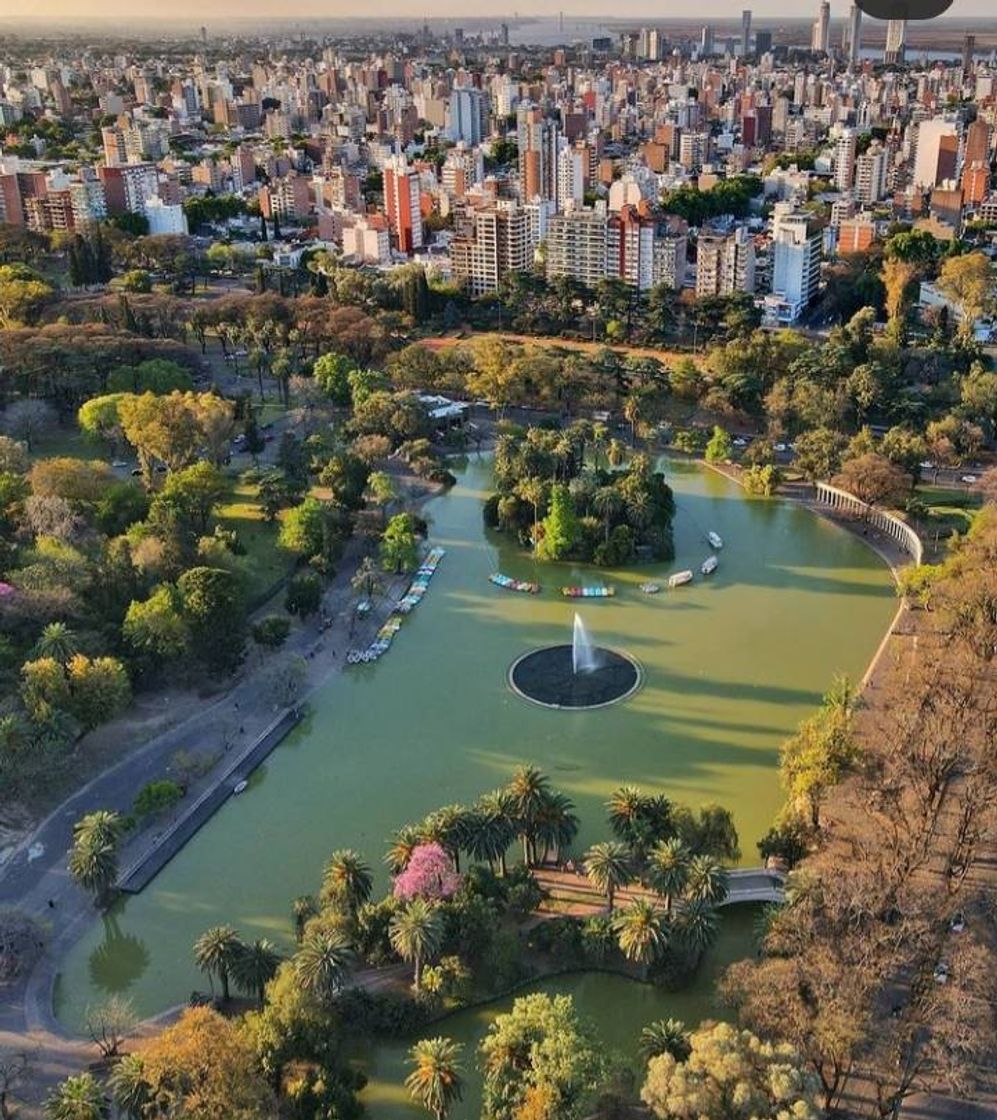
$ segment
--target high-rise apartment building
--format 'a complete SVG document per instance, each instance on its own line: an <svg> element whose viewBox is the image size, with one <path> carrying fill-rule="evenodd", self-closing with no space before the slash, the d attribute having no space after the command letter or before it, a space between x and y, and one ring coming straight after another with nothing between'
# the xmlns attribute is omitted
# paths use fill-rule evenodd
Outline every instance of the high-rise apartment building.
<svg viewBox="0 0 997 1120"><path fill-rule="evenodd" d="M815 53L827 54L829 45L830 9L829 0L821 0L817 17L812 27L811 48Z"/></svg>
<svg viewBox="0 0 997 1120"><path fill-rule="evenodd" d="M421 193L418 173L410 169L404 157L392 157L385 165L383 171L385 204L390 227L399 251L407 254L423 245L423 230L420 203Z"/></svg>
<svg viewBox="0 0 997 1120"><path fill-rule="evenodd" d="M856 3L852 3L845 26L844 41L844 51L850 66L854 68L859 63L861 46L862 10Z"/></svg>
<svg viewBox="0 0 997 1120"><path fill-rule="evenodd" d="M561 136L558 121L545 117L538 107L528 104L522 104L517 111L517 128L520 200L526 202L538 198L544 201L558 202L557 159L559 153Z"/></svg>
<svg viewBox="0 0 997 1120"><path fill-rule="evenodd" d="M902 65L905 60L907 20L901 19L890 19L887 25L884 60L887 65Z"/></svg>
<svg viewBox="0 0 997 1120"><path fill-rule="evenodd" d="M607 275L607 242L608 216L604 206L589 210L575 209L553 215L548 225L546 269L548 277L567 276L593 287Z"/></svg>
<svg viewBox="0 0 997 1120"><path fill-rule="evenodd" d="M887 172L887 154L881 145L874 143L863 153L857 157L855 163L854 196L857 202L869 205L879 202L886 194Z"/></svg>
<svg viewBox="0 0 997 1120"><path fill-rule="evenodd" d="M498 201L488 206L472 211L458 222L451 246L451 258L455 280L466 285L470 295L477 296L497 291L505 276L511 272L528 270L531 266L535 247L533 229L525 207L510 201Z"/></svg>
<svg viewBox="0 0 997 1120"><path fill-rule="evenodd" d="M753 241L746 227L737 227L732 233L725 233L705 229L701 230L697 244L696 296L701 297L728 295L740 291L753 293L755 288L755 253Z"/></svg>
<svg viewBox="0 0 997 1120"><path fill-rule="evenodd" d="M779 212L777 203L777 212L773 220L772 254L773 258L772 296L767 302L771 314L781 322L795 322L817 294L820 276L821 230L811 224L809 214L793 212Z"/></svg>
<svg viewBox="0 0 997 1120"><path fill-rule="evenodd" d="M851 191L854 182L856 153L856 138L855 133L850 127L842 130L835 145L834 166L834 182L838 190L846 193Z"/></svg>
<svg viewBox="0 0 997 1120"><path fill-rule="evenodd" d="M449 137L455 141L462 141L472 146L480 145L488 134L489 97L485 91L471 87L456 88L451 95L449 105Z"/></svg>
<svg viewBox="0 0 997 1120"><path fill-rule="evenodd" d="M955 174L958 145L957 125L941 116L919 122L917 129L912 182L914 186L932 188L944 179L952 178Z"/></svg>

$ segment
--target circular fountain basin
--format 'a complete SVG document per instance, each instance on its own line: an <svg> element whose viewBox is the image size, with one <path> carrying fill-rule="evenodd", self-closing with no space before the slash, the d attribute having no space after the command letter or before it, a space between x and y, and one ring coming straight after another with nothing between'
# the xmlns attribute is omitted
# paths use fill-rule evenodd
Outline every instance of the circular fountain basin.
<svg viewBox="0 0 997 1120"><path fill-rule="evenodd" d="M621 702L634 694L641 685L642 673L639 663L628 654L602 647L594 647L592 651L593 668L575 673L575 651L570 643L540 648L527 653L518 658L509 669L508 682L514 692L533 703L550 708L576 710L599 708Z"/></svg>

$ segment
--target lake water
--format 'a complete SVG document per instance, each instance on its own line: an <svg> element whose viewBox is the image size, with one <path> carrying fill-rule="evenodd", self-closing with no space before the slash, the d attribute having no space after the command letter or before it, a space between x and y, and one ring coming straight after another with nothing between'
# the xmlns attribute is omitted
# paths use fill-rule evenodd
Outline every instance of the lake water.
<svg viewBox="0 0 997 1120"><path fill-rule="evenodd" d="M378 870L378 889L388 886L381 858L390 832L448 802L464 802L506 781L516 764L533 761L573 798L582 823L579 848L606 836L604 800L624 782L694 806L713 800L733 809L746 863L757 863L756 841L767 829L782 800L777 773L779 744L815 705L836 672L860 678L895 610L891 577L881 561L855 537L788 502L750 498L724 477L686 463L664 464L677 498L675 564L609 573L565 565L540 565L482 527L481 506L492 484L489 460L472 458L459 472L459 485L427 506L431 542L448 550L426 597L406 622L384 660L337 675L311 700L312 715L270 758L244 795L230 801L140 895L126 899L112 917L96 922L68 956L57 986L57 1012L68 1026L79 1028L86 1004L115 991L128 996L141 1016L161 1010L208 986L192 963L191 944L206 927L227 921L248 939L264 936L290 947L292 898L317 888L326 857L337 847L356 846ZM577 608L596 642L624 649L640 661L646 674L641 690L625 704L583 714L540 709L509 692L507 668L523 651L569 639ZM616 598L579 604L556 594L560 585L604 581L616 584ZM688 566L698 570L695 584L656 596L642 595L639 584ZM539 597L504 592L486 579L495 570L543 583ZM697 575L711 528L726 539L719 571L707 581Z"/></svg>

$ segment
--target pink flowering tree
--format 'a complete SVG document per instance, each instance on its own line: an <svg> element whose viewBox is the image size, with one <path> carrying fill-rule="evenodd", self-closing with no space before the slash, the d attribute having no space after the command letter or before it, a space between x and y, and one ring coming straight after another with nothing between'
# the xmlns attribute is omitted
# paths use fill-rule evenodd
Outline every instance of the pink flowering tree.
<svg viewBox="0 0 997 1120"><path fill-rule="evenodd" d="M414 848L406 868L395 878L393 892L396 898L408 901L417 897L429 900L439 900L451 897L456 891L460 883L460 875L454 871L451 858L440 844L433 842L419 845Z"/></svg>

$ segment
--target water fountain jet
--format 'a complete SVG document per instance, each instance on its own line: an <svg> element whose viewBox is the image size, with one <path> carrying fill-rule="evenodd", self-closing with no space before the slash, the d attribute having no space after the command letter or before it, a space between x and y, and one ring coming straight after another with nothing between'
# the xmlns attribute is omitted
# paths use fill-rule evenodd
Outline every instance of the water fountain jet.
<svg viewBox="0 0 997 1120"><path fill-rule="evenodd" d="M573 622L572 653L572 670L574 675L593 672L598 666L599 662L596 649L593 644L583 621L576 611Z"/></svg>

